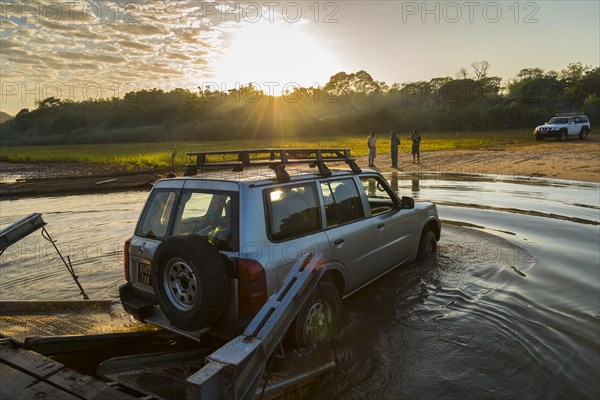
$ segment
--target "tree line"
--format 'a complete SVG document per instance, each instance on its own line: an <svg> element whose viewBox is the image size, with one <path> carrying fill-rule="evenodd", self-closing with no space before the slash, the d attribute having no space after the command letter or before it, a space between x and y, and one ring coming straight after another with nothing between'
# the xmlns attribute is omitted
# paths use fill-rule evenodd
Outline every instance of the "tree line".
<svg viewBox="0 0 600 400"><path fill-rule="evenodd" d="M195 92L185 89L166 91L155 89L127 93L124 97L76 102L51 97L38 101L34 110L23 109L12 119L0 125L2 145L25 145L203 140L247 138L323 137L395 130L405 132L415 129L430 131L489 130L522 128L531 130L559 112L584 112L594 123L600 120L600 68L587 66L579 62L570 64L560 72L531 68L523 69L503 86L501 77L489 76L490 63L482 61L471 63L471 71L464 67L453 77L440 77L425 81L390 85L376 80L365 70L352 73L338 72L322 87L294 87L277 96L271 96L251 83L226 91L205 87Z"/></svg>

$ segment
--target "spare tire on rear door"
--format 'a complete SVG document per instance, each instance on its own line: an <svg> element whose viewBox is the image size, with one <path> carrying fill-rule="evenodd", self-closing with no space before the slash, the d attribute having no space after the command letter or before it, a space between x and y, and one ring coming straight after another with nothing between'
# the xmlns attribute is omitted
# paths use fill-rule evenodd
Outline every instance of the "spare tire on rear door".
<svg viewBox="0 0 600 400"><path fill-rule="evenodd" d="M183 235L168 238L158 246L153 262L153 287L159 303L162 310L172 324L182 329L190 331L201 329L213 324L221 318L227 309L229 297L229 280L223 258L216 248L204 237L197 235Z"/></svg>

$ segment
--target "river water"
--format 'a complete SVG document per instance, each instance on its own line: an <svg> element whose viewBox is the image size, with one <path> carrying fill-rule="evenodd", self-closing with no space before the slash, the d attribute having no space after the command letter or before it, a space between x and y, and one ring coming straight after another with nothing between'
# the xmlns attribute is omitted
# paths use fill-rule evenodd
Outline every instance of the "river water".
<svg viewBox="0 0 600 400"><path fill-rule="evenodd" d="M426 263L409 265L395 270L343 302L344 312L337 348L342 374L331 374L310 392L311 399L392 399L405 398L436 399L443 398L478 399L485 395L495 398L596 399L600 394L600 187L598 183L482 176L421 175L419 180L410 175L387 175L400 194L435 202L444 224L436 258ZM122 248L124 240L131 234L147 192L124 192L120 193L20 199L0 201L0 224L1 228L32 212L42 212L47 228L64 255L69 256L84 288L92 299L118 299L117 289L122 279ZM75 299L82 297L51 245L36 233L7 249L0 257L0 300Z"/></svg>

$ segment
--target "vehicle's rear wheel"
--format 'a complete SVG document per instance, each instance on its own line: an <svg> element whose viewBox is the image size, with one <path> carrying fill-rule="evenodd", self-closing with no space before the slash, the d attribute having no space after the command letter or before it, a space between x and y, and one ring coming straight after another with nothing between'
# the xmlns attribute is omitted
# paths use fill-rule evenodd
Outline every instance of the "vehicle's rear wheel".
<svg viewBox="0 0 600 400"><path fill-rule="evenodd" d="M567 136L567 135L566 131L562 130L564 131L561 131L559 137L559 141L564 142Z"/></svg>
<svg viewBox="0 0 600 400"><path fill-rule="evenodd" d="M580 133L579 134L579 139L584 140L588 137L588 129L584 127L585 128L582 128Z"/></svg>
<svg viewBox="0 0 600 400"><path fill-rule="evenodd" d="M425 260L434 256L437 250L437 240L435 235L433 231L427 230L422 234L421 239L419 245L417 256L417 261L421 261Z"/></svg>
<svg viewBox="0 0 600 400"><path fill-rule="evenodd" d="M309 346L327 341L334 333L340 319L341 301L338 291L332 283L327 281L321 281L315 288L301 309L290 328L289 337L298 348L305 348Z"/></svg>
<svg viewBox="0 0 600 400"><path fill-rule="evenodd" d="M219 320L227 308L229 296L229 281L223 259L218 250L203 237L196 235L172 236L158 246L153 262L153 287L161 309L172 324L182 329L191 331L201 329L210 325Z"/></svg>

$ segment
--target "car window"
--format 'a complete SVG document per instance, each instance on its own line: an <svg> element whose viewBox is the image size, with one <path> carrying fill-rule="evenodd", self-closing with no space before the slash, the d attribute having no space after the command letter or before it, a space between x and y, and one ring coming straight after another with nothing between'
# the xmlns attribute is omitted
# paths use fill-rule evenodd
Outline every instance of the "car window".
<svg viewBox="0 0 600 400"><path fill-rule="evenodd" d="M208 211L211 201L214 197L211 193L206 193L188 192L183 196L182 203L179 208L181 216L177 219L185 220L189 220L195 218L205 217Z"/></svg>
<svg viewBox="0 0 600 400"><path fill-rule="evenodd" d="M266 201L269 218L268 226L270 239L277 241L286 240L315 232L321 229L319 206L317 201L316 190L313 184L305 184L307 185L287 186L270 189L266 191Z"/></svg>
<svg viewBox="0 0 600 400"><path fill-rule="evenodd" d="M353 179L342 179L322 182L321 187L325 208L328 228L361 219L365 216L360 196Z"/></svg>
<svg viewBox="0 0 600 400"><path fill-rule="evenodd" d="M567 124L568 122L568 118L560 117L554 117L547 123L552 124Z"/></svg>
<svg viewBox="0 0 600 400"><path fill-rule="evenodd" d="M187 190L182 192L172 189L156 190L152 192L140 219L136 232L137 236L155 239L163 239L171 235L196 234L206 237L213 245L222 250L236 251L238 247L238 208L237 193L221 192L203 192Z"/></svg>
<svg viewBox="0 0 600 400"><path fill-rule="evenodd" d="M169 190L154 190L151 194L141 217L140 222L136 231L136 235L149 238L164 238L167 234L168 230L168 226L177 197L177 191Z"/></svg>
<svg viewBox="0 0 600 400"><path fill-rule="evenodd" d="M213 245L222 250L236 251L238 242L237 193L187 190L182 193L174 220L173 235L190 234L197 234L206 237Z"/></svg>
<svg viewBox="0 0 600 400"><path fill-rule="evenodd" d="M363 176L361 179L362 186L368 199L372 215L378 215L393 210L395 205L394 197L390 190L389 186L383 182L382 178L373 176Z"/></svg>

